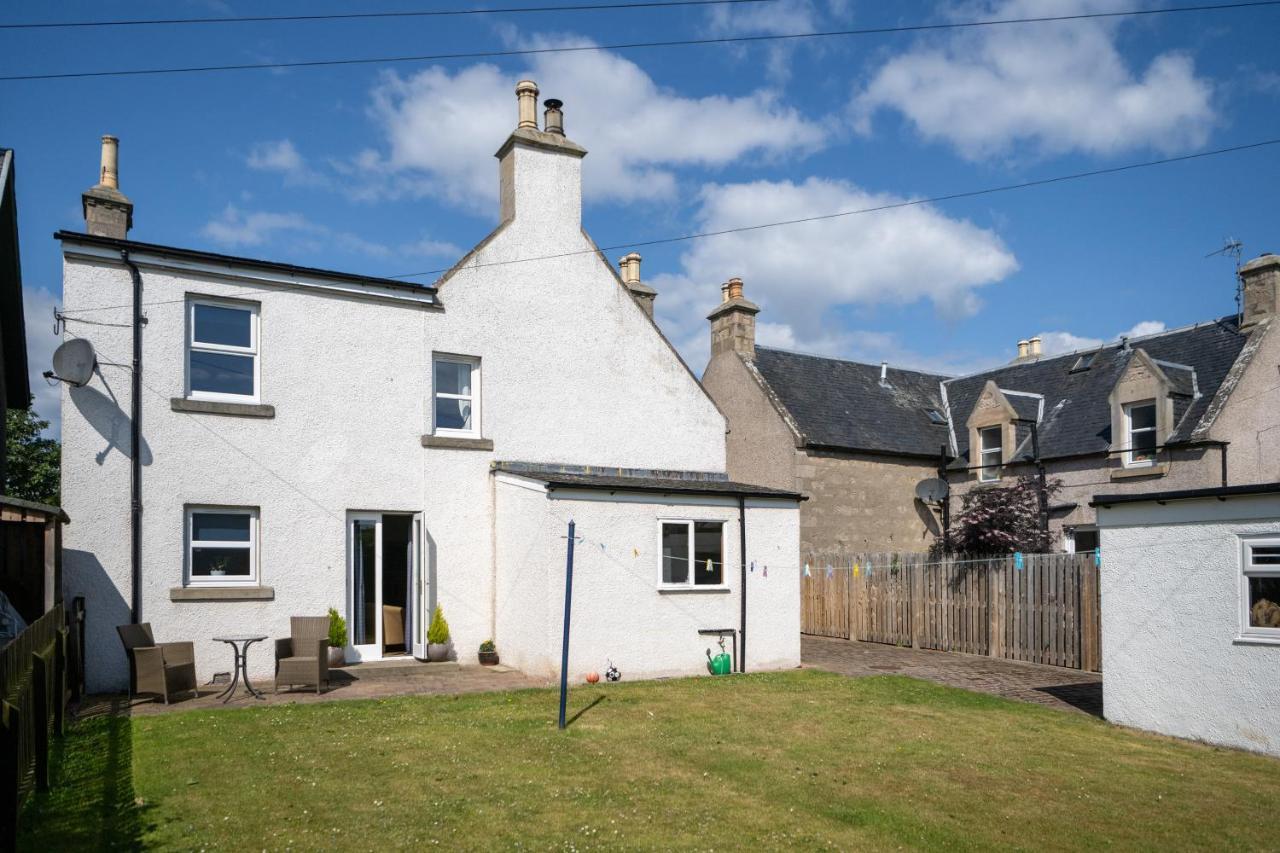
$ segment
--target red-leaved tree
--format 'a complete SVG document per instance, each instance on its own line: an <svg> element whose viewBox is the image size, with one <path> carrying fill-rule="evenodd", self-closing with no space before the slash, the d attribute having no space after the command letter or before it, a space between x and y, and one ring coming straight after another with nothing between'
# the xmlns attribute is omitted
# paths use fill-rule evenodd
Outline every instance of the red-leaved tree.
<svg viewBox="0 0 1280 853"><path fill-rule="evenodd" d="M1040 530L1038 478L1027 475L1006 486L982 486L971 489L962 496L962 508L952 520L950 542L953 552L988 554L1021 552L1028 553L1041 553L1053 550L1049 536ZM1062 481L1055 479L1046 482L1046 506L1062 487Z"/></svg>

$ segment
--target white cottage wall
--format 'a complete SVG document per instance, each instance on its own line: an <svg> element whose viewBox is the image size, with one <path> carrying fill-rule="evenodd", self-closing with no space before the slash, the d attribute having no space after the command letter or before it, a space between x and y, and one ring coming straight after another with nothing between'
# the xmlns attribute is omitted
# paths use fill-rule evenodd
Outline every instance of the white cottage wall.
<svg viewBox="0 0 1280 853"><path fill-rule="evenodd" d="M144 330L142 620L152 623L159 641L195 641L199 678L232 668L230 648L212 641L214 634L250 632L287 637L289 615L323 615L331 607L346 611L346 513L351 509L422 511L424 490L420 442L427 389L422 306L363 298L320 296L293 289L252 287L235 279L155 268L139 257L148 322ZM129 527L129 436L131 331L127 328L71 324L68 332L91 338L104 365L90 386L63 391L63 503L83 521L63 534L68 595L85 594L89 603L88 670L92 690L122 688L128 665L113 627L127 622L130 592ZM275 406L274 419L173 412L169 399L185 395L185 295L190 293L256 302L261 306L261 402ZM171 601L171 588L183 586L185 557L184 506L196 504L258 507L260 584L274 589L274 601ZM124 266L70 258L63 269L66 312L105 322L128 322L130 309L94 310L130 303L131 283ZM250 670L261 679L273 672L270 644L251 649Z"/></svg>
<svg viewBox="0 0 1280 853"><path fill-rule="evenodd" d="M581 680L589 670L603 673L610 659L628 678L706 674L706 649L717 651L715 638L697 634L699 629L739 628L741 584L737 500L725 497L694 497L556 490L543 498L540 512L526 497L500 499L498 523L501 553L530 552L529 559L499 563L497 612L541 610L542 641L536 648L522 632L519 644L538 650L522 652L520 668L533 675L551 677L559 673L563 625L566 523L572 517L581 540L575 547L569 674L573 680ZM756 569L748 573L748 628L747 661L749 670L789 668L800 665L799 574L794 564L798 547L798 510L794 501L753 499L747 501L748 562L755 561ZM724 521L725 589L660 591L660 520L666 518ZM523 521L508 528L505 511L518 508ZM532 491L499 481L499 494ZM540 519L541 532L531 531L529 518ZM497 639L500 647L507 643L502 622ZM537 584L526 581L529 573L538 576Z"/></svg>
<svg viewBox="0 0 1280 853"><path fill-rule="evenodd" d="M1280 498L1271 496L1170 502L1162 506L1153 501L1098 508L1104 564L1100 575L1105 717L1113 722L1173 735L1280 756L1280 693L1275 676L1280 670L1280 645L1241 639L1240 535L1280 534Z"/></svg>

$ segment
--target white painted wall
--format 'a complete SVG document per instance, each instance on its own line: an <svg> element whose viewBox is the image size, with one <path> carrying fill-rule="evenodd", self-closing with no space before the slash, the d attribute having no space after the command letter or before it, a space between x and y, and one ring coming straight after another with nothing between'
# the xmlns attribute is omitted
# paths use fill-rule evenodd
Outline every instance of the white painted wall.
<svg viewBox="0 0 1280 853"><path fill-rule="evenodd" d="M1280 534L1280 495L1170 502L1163 506L1150 502L1098 507L1103 563L1101 582L1104 714L1112 722L1222 745L1280 755L1280 645L1241 639L1240 535Z"/></svg>
<svg viewBox="0 0 1280 853"><path fill-rule="evenodd" d="M494 495L489 466L496 459L724 472L725 420L580 229L580 161L564 153L515 147L515 215L441 289L443 311L405 300L399 291L349 285L339 294L323 278L265 282L260 272L234 264L200 265L138 250L131 254L145 281L143 620L151 622L159 641L194 639L200 678L231 669L231 651L210 638L225 631L287 636L289 616L346 609L346 514L351 510L423 512L431 601L443 605L461 660L471 662L478 644L495 633ZM122 688L128 667L113 627L129 620L129 370L104 364L101 377L84 389L63 390L63 503L73 520L65 533L67 589L88 599L90 689ZM274 420L172 412L169 399L184 394L185 295L236 297L261 304L261 401L276 407ZM260 511L260 575L276 594L270 602L174 602L169 591L184 579L183 507L195 503L256 506ZM418 439L430 429L430 368L433 351L478 356L482 362L481 426L494 451L423 449ZM64 244L64 303L68 314L108 323L129 323L130 277L118 259L70 242ZM91 338L104 362L129 364L130 329L71 323L67 333ZM269 642L251 651L250 668L261 679L272 672ZM558 254L557 260L495 266L491 263Z"/></svg>
<svg viewBox="0 0 1280 853"><path fill-rule="evenodd" d="M706 648L718 651L714 637L698 636L699 629L740 627L741 586L738 507L734 498L647 495L558 490L547 494L536 482L501 475L496 482L500 558L497 585L497 643L504 658L530 674L550 677L559 673L562 642L567 521L573 518L580 541L575 547L569 674L578 681L591 669L603 674L610 659L628 677L706 674ZM747 561L757 563L747 580L748 622L747 663L749 670L790 668L800 665L798 541L798 507L794 501L751 499L747 501ZM660 518L724 521L725 591L660 591Z"/></svg>

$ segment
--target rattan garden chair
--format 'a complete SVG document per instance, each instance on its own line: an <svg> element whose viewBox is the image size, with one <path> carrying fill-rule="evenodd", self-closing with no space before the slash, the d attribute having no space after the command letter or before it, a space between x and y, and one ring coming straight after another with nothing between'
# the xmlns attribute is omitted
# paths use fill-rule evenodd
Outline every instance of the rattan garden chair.
<svg viewBox="0 0 1280 853"><path fill-rule="evenodd" d="M276 665L275 688L278 693L282 684L291 687L298 685L308 686L314 685L318 695L323 685L328 686L328 648L329 616L304 617L291 617L291 637L275 641L275 655Z"/></svg>
<svg viewBox="0 0 1280 853"><path fill-rule="evenodd" d="M190 691L198 695L193 642L155 643L150 623L117 625L117 631L129 659L130 669L129 696L131 701L137 694L157 694L167 704L174 695Z"/></svg>

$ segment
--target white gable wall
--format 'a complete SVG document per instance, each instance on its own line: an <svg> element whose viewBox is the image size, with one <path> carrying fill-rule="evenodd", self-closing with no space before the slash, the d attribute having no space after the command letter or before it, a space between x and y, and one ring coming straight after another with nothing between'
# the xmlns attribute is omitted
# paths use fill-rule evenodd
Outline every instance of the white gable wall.
<svg viewBox="0 0 1280 853"><path fill-rule="evenodd" d="M1241 638L1241 536L1260 534L1280 535L1280 496L1172 501L1161 506L1154 501L1097 507L1104 563L1100 575L1105 717L1112 722L1227 746L1280 755L1280 698L1275 677L1280 670L1280 645Z"/></svg>

